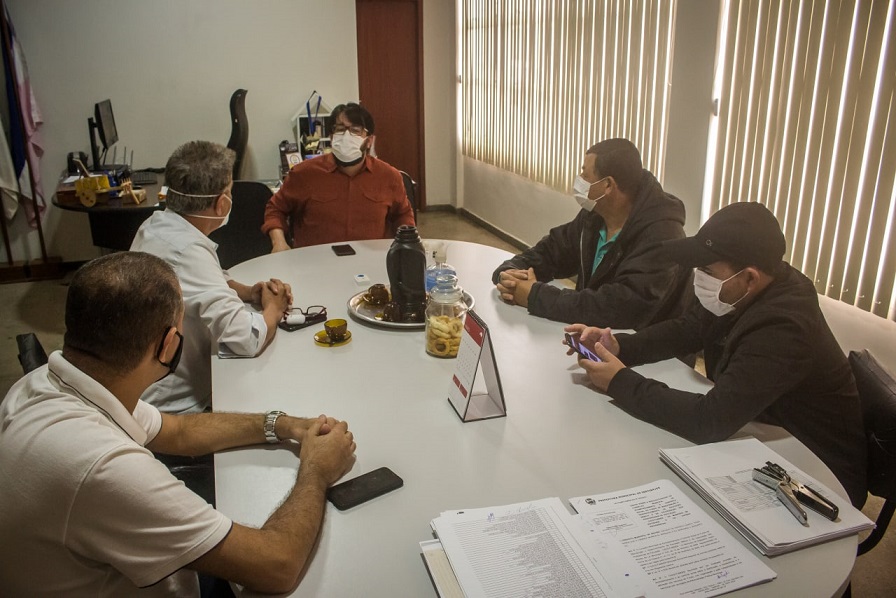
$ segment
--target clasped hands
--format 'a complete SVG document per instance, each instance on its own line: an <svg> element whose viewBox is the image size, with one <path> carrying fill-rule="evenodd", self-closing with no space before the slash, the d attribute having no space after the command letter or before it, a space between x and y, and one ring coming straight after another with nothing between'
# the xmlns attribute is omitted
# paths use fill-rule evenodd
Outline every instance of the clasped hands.
<svg viewBox="0 0 896 598"><path fill-rule="evenodd" d="M333 483L351 468L356 448L353 433L349 431L347 423L322 414L316 418L281 417L277 419L277 436L282 440L291 439L301 443L300 459L304 468L312 468L328 485Z"/></svg>
<svg viewBox="0 0 896 598"><path fill-rule="evenodd" d="M499 281L496 287L502 299L507 303L513 305L528 306L528 297L534 284L537 280L534 270L531 266L528 270L516 269L510 269L502 271L499 275Z"/></svg>
<svg viewBox="0 0 896 598"><path fill-rule="evenodd" d="M268 303L273 301L282 304L282 311L286 311L293 302L293 296L290 285L276 278L272 278L268 281L263 281L255 283L251 289L251 303L264 307Z"/></svg>
<svg viewBox="0 0 896 598"><path fill-rule="evenodd" d="M578 363L585 371L592 383L601 392L605 394L611 381L620 370L626 367L617 357L620 351L620 347L610 328L589 327L582 324L573 324L565 327L564 331L572 335L578 335L581 343L600 358L600 362L580 357ZM574 348L569 347L567 351L568 355L575 354Z"/></svg>

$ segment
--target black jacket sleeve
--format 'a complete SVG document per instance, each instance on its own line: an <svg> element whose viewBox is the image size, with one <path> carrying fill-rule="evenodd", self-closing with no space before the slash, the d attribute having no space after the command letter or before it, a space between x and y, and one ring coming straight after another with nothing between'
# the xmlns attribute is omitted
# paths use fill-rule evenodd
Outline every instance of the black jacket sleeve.
<svg viewBox="0 0 896 598"><path fill-rule="evenodd" d="M743 426L753 420L807 375L811 368L813 351L808 340L794 323L783 318L776 322L766 320L742 336L723 371L716 380L715 386L705 394L676 390L627 368L618 372L609 385L608 393L622 409L641 419L666 429L696 443L716 442L728 438Z"/></svg>
<svg viewBox="0 0 896 598"><path fill-rule="evenodd" d="M579 322L594 326L620 328L640 328L652 320L654 313L663 307L664 299L677 282L680 267L669 260L661 246L660 242L681 237L681 227L667 220L648 226L622 253L614 278L593 289L586 287L575 291L538 283L534 285L528 300L528 309L531 314L563 322ZM577 249L574 254L581 259L580 253ZM612 250L604 259L611 259Z"/></svg>
<svg viewBox="0 0 896 598"><path fill-rule="evenodd" d="M580 252L579 247L585 212L581 210L573 221L554 228L534 246L501 264L495 271L492 278L493 283L498 284L501 271L512 269L519 269L526 270L533 267L538 281L546 281L573 276L578 273Z"/></svg>
<svg viewBox="0 0 896 598"><path fill-rule="evenodd" d="M701 306L696 302L683 315L678 318L657 323L634 334L616 334L620 347L619 359L628 366L633 366L660 361L677 356L696 353L703 348L700 316Z"/></svg>

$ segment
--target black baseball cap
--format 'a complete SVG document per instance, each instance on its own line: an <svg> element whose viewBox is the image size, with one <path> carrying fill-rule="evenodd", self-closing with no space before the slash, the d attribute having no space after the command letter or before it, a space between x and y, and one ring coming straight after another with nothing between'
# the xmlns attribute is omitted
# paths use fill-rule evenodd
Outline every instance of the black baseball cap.
<svg viewBox="0 0 896 598"><path fill-rule="evenodd" d="M766 271L772 271L782 260L786 249L786 242L779 223L773 213L759 202L739 202L724 207L710 217L693 237L668 241L662 243L672 260L686 267L702 267L718 261L726 261L743 266L756 266Z"/></svg>

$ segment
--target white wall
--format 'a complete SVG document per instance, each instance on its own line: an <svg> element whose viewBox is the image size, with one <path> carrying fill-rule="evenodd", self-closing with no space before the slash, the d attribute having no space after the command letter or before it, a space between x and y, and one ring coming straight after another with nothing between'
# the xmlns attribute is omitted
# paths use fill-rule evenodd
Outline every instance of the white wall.
<svg viewBox="0 0 896 598"><path fill-rule="evenodd" d="M457 143L456 136L456 69L455 2L450 0L423 0L424 30L424 102L426 202L428 206L443 204L454 205L456 196Z"/></svg>
<svg viewBox="0 0 896 598"><path fill-rule="evenodd" d="M244 178L276 178L279 168L278 142L292 136L290 118L315 88L331 106L358 98L357 53L355 27L355 0L79 0L6 0L27 60L32 81L45 121L42 131L46 151L41 163L47 200L52 196L57 174L64 168L67 151L89 151L87 123L95 102L111 97L120 138L119 145L134 149L134 167L162 167L175 146L192 139L206 139L226 143L230 134L229 97L236 88L247 88L246 108L250 131ZM426 138L428 203L453 202L454 191L453 2L424 0L424 90L427 133ZM62 210L50 205L44 223L49 253L70 261L89 259L100 254L92 245L86 215ZM11 226L16 260L40 257L36 233L27 227L21 214Z"/></svg>
<svg viewBox="0 0 896 598"><path fill-rule="evenodd" d="M676 29L666 162L663 184L668 191L678 196L685 204L687 212L686 232L690 235L695 234L701 224L701 211L707 153L707 147L712 105L712 88L716 49L720 3L702 0L679 0L676 18Z"/></svg>
<svg viewBox="0 0 896 598"><path fill-rule="evenodd" d="M699 228L706 152L706 141L710 118L712 79L719 5L717 1L695 0L679 0L676 24L674 56L666 170L662 182L667 190L682 199L687 209L687 230L691 234ZM508 234L530 245L536 243L550 228L571 220L579 209L573 198L525 178L459 155L458 187L461 191L458 204ZM570 172L570 180L578 173Z"/></svg>

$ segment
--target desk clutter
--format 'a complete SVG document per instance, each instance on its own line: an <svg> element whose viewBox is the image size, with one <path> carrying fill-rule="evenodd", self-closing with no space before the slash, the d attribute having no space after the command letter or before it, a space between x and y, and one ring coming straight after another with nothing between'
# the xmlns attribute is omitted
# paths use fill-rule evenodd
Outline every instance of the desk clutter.
<svg viewBox="0 0 896 598"><path fill-rule="evenodd" d="M61 181L56 193L57 201L62 204L74 205L79 204L89 208L97 204L106 205L140 204L146 200L147 194L146 190L136 185L131 177L132 173L128 167L100 173L90 173L83 164L79 164L83 170L81 174L70 176Z"/></svg>
<svg viewBox="0 0 896 598"><path fill-rule="evenodd" d="M438 540L420 542L421 551L440 596L469 596L512 597L521 595L634 597L641 596L660 597L687 596L708 598L776 579L777 575L668 480L659 480L642 486L604 494L573 498L568 501L577 514L571 515L558 497L502 506L443 512L430 523Z"/></svg>
<svg viewBox="0 0 896 598"><path fill-rule="evenodd" d="M696 491L758 550L764 555L775 556L872 528L874 524L863 513L825 486L797 468L757 439L749 438L679 449L660 449L660 458ZM799 518L793 511L799 507L790 502L790 498L782 498L778 488L769 487L767 480L757 481L754 469L765 470L769 468L768 463L774 464L776 469L788 472L788 480L800 487L812 488L826 508L819 505L814 509L804 510Z"/></svg>
<svg viewBox="0 0 896 598"><path fill-rule="evenodd" d="M708 598L775 579L777 575L668 480L659 480L639 487L603 494L569 499L576 515L570 515L558 497L502 506L443 512L430 523L436 539L419 543L423 558L440 596L515 596L536 587L545 595L664 596L694 596ZM874 525L860 511L754 438L676 449L660 449L660 459L680 476L763 555L775 556L869 529ZM754 480L752 464L769 462L782 465L764 467L777 472L786 470L797 486L814 488L825 505L843 505L811 512L806 523L797 520L768 485Z"/></svg>

